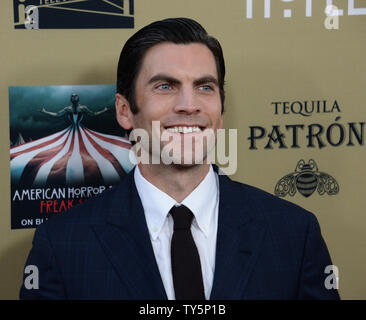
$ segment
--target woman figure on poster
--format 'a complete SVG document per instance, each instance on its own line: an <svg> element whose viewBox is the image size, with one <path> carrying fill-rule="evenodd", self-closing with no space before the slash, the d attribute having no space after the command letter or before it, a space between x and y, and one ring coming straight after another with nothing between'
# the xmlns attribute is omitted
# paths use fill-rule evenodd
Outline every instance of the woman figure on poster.
<svg viewBox="0 0 366 320"><path fill-rule="evenodd" d="M105 107L104 109L95 112L90 110L87 106L79 104L79 96L75 93L74 92L71 96L71 101L72 105L64 107L64 108L57 112L55 112L47 111L44 107L39 111L42 113L52 116L57 117L61 117L67 114L71 122L75 125L80 123L83 117L84 113L86 113L92 116L96 116L101 114L111 109L112 108Z"/></svg>

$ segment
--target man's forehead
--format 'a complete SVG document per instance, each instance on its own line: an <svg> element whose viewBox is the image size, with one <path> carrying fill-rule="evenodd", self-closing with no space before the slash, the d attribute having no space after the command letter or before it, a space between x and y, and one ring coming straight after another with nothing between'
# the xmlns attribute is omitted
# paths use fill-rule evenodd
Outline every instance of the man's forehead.
<svg viewBox="0 0 366 320"><path fill-rule="evenodd" d="M200 43L180 44L176 44L168 42L164 42L156 45L149 49L146 53L143 60L140 72L144 78L153 76L157 74L166 74L176 77L183 76L188 76L192 78L198 78L209 75L217 79L218 78L217 73L216 62L213 54L207 46Z"/></svg>

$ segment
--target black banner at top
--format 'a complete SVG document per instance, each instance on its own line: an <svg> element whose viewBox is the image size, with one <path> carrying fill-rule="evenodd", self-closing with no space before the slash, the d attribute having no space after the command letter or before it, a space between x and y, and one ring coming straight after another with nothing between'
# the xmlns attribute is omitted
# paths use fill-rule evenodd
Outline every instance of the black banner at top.
<svg viewBox="0 0 366 320"><path fill-rule="evenodd" d="M14 6L14 29L58 29L111 28L134 28L134 0L13 0Z"/></svg>

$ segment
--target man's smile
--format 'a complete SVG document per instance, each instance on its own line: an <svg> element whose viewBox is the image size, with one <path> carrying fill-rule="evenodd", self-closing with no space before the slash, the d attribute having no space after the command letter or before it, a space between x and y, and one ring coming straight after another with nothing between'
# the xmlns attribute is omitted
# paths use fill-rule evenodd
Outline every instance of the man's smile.
<svg viewBox="0 0 366 320"><path fill-rule="evenodd" d="M196 133L201 132L206 128L195 125L189 125L191 126L185 125L173 125L175 126L170 126L165 128L168 132L173 133L181 133L185 134L188 133Z"/></svg>

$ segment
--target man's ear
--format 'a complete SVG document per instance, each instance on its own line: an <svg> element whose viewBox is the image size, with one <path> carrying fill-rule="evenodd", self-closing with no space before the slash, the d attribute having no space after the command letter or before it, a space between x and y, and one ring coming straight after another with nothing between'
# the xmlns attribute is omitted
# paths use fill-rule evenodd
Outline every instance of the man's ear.
<svg viewBox="0 0 366 320"><path fill-rule="evenodd" d="M118 93L117 93L115 97L117 98L115 100L116 118L121 127L125 129L126 130L131 130L133 127L133 114L130 108L130 105L127 99L122 95Z"/></svg>

